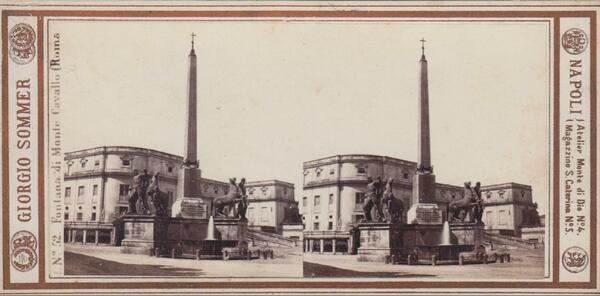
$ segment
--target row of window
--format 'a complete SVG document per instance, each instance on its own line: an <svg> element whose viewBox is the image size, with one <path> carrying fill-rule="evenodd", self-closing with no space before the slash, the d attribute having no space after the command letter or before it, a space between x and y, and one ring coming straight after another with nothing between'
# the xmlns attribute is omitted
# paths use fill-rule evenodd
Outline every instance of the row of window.
<svg viewBox="0 0 600 296"><path fill-rule="evenodd" d="M313 222L313 230L321 230L320 227L319 216L315 216L315 222ZM322 229L325 230L333 230L333 216L331 215L329 215L329 219L327 227L327 229ZM304 216L303 219L304 221ZM303 224L304 226L304 223Z"/></svg>
<svg viewBox="0 0 600 296"><path fill-rule="evenodd" d="M78 203L83 202L83 199L80 199L81 196L82 198L85 194L85 186L78 186L77 195L77 201ZM64 195L65 199L70 198L72 194L72 190L71 187L65 187L65 193ZM92 187L92 196L97 196L98 194L98 185L96 184L95 183Z"/></svg>
<svg viewBox="0 0 600 296"><path fill-rule="evenodd" d="M76 220L74 221L82 221L83 219L83 215L82 208L80 205L76 214ZM96 206L93 206L92 208L93 212L91 214L90 221L96 221L97 217L96 208L97 210ZM69 212L69 206L65 207L64 218L65 222L66 221L70 219Z"/></svg>
<svg viewBox="0 0 600 296"><path fill-rule="evenodd" d="M320 209L321 200L321 196L319 195L315 195L313 201L313 207L315 211L319 211ZM328 204L330 209L331 209L333 204L334 204L334 194L329 194ZM303 197L302 202L302 206L306 208L308 203L308 199L307 197Z"/></svg>
<svg viewBox="0 0 600 296"><path fill-rule="evenodd" d="M121 159L122 166L125 167L130 167L131 165L131 160L129 159ZM85 159L81 159L80 162L80 167L81 169L85 169L87 165L87 160ZM95 160L94 163L94 167L96 167L96 168L100 166L100 162L99 160ZM167 172L170 173L174 172L173 171L173 167L172 166L168 166L167 168ZM67 167L67 172L70 172L70 169L72 165L72 163L67 163L68 169Z"/></svg>
<svg viewBox="0 0 600 296"><path fill-rule="evenodd" d="M506 211L507 210L499 210L498 213L498 225L505 225L508 223L508 219L510 215L510 210ZM493 225L493 218L492 211L486 211L486 219L485 223L488 225Z"/></svg>
<svg viewBox="0 0 600 296"><path fill-rule="evenodd" d="M258 221L263 222L269 222L269 219L272 215L273 209L272 207L263 206L263 207L257 208L255 209L260 211L257 213L256 212L254 207L249 207L247 211L247 215L250 221L257 221L256 213L257 215L258 214Z"/></svg>
<svg viewBox="0 0 600 296"><path fill-rule="evenodd" d="M506 193L502 190L500 191L498 191L498 195L500 198L504 198L505 197L504 193ZM488 199L492 197L492 192L490 191L484 193ZM525 191L521 191L521 198L524 199L526 198L526 193Z"/></svg>
<svg viewBox="0 0 600 296"><path fill-rule="evenodd" d="M366 168L366 167L357 166L356 168L358 176L359 175L364 175L367 173ZM321 177L321 174L323 170L321 168L317 168L315 171L316 178L317 177ZM406 172L405 172L402 174L404 179L408 179L409 178L409 174ZM333 175L335 174L335 170L334 169L330 169L329 171L329 175ZM306 176L309 172L308 169L305 173Z"/></svg>

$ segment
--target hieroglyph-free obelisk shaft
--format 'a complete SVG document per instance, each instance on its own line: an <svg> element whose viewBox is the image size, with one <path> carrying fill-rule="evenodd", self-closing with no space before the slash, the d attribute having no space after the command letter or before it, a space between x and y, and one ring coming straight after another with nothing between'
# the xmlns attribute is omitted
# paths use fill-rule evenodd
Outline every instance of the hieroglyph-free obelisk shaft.
<svg viewBox="0 0 600 296"><path fill-rule="evenodd" d="M441 223L441 216L435 198L435 177L431 163L429 111L429 102L427 62L424 52L424 44L425 40L420 40L423 42L422 49L422 55L420 60L419 99L418 159L417 170L414 176L412 198L412 204L407 216L409 223L432 224L436 224Z"/></svg>
<svg viewBox="0 0 600 296"><path fill-rule="evenodd" d="M197 218L206 218L207 203L202 200L201 189L201 173L197 156L197 72L197 65L193 39L194 35L192 33L192 47L188 57L189 61L187 88L187 101L185 137L183 163L178 175L177 198L172 207L172 217Z"/></svg>

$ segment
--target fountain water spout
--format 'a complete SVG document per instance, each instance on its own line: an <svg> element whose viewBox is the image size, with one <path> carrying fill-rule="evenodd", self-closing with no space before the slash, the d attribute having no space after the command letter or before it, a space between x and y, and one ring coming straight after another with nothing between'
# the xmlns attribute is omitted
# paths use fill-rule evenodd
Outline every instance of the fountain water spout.
<svg viewBox="0 0 600 296"><path fill-rule="evenodd" d="M207 235L206 240L215 240L215 236L214 232L215 228L213 216L211 216L210 215L208 224Z"/></svg>
<svg viewBox="0 0 600 296"><path fill-rule="evenodd" d="M441 241L440 245L449 245L451 244L450 239L450 230L448 221L445 221L443 225L443 227L441 235Z"/></svg>

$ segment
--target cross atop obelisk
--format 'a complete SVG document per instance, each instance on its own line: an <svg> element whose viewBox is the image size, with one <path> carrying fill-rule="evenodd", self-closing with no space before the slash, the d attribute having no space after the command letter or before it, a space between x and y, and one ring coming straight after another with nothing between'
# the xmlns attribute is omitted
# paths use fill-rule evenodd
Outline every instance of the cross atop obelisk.
<svg viewBox="0 0 600 296"><path fill-rule="evenodd" d="M191 37L191 49L194 50L194 38L196 35L196 34L192 32L190 35Z"/></svg>
<svg viewBox="0 0 600 296"><path fill-rule="evenodd" d="M421 47L422 51L422 59L424 59L424 45L426 41L423 37L420 41L422 43Z"/></svg>

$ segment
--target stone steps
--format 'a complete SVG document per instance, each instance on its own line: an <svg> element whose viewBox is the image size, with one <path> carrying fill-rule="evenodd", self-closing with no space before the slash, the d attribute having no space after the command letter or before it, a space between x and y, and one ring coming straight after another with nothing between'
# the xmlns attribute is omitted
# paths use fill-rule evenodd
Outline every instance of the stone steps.
<svg viewBox="0 0 600 296"><path fill-rule="evenodd" d="M247 239L254 239L254 243L260 245L265 245L269 244L271 245L273 244L286 247L293 247L297 245L297 243L295 240L287 238L277 234L271 233L255 230L247 229L246 233Z"/></svg>

